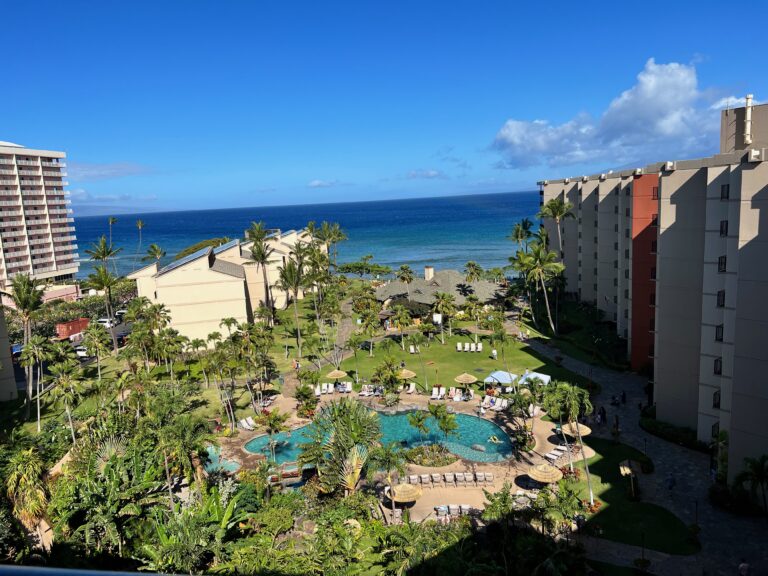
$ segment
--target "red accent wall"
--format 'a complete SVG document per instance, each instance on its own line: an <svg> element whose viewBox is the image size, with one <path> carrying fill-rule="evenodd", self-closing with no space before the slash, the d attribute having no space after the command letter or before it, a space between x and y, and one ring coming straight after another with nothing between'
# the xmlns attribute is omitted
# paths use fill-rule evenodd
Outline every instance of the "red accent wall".
<svg viewBox="0 0 768 576"><path fill-rule="evenodd" d="M89 318L80 318L78 319L64 323L56 324L55 328L59 339L66 339L85 330L89 324Z"/></svg>
<svg viewBox="0 0 768 576"><path fill-rule="evenodd" d="M651 355L654 339L652 324L656 309L652 303L656 288L652 273L656 266L656 256L651 245L658 239L658 226L652 225L654 216L658 216L658 201L654 196L658 194L659 178L655 173L634 177L632 193L632 219L631 226L632 248L632 310L630 362L633 370L639 370L653 363Z"/></svg>

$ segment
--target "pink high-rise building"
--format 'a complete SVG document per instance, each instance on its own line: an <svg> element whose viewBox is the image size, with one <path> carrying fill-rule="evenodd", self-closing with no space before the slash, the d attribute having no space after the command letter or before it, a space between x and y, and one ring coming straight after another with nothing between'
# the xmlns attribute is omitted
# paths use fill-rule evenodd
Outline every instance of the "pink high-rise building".
<svg viewBox="0 0 768 576"><path fill-rule="evenodd" d="M7 142L0 141L0 287L7 288L13 275L26 274L39 280L61 281L73 279L78 269L78 260L74 223L68 195L64 159L66 155L62 152L31 149Z"/></svg>

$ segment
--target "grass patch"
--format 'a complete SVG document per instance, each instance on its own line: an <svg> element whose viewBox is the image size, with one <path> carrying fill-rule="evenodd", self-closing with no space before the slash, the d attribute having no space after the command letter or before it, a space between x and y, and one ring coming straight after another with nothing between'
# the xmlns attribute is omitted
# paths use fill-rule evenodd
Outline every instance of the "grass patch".
<svg viewBox="0 0 768 576"><path fill-rule="evenodd" d="M433 467L438 467L450 465L459 459L451 453L443 446L439 444L428 444L430 445L418 446L408 450L403 454L408 463L424 466Z"/></svg>
<svg viewBox="0 0 768 576"><path fill-rule="evenodd" d="M696 553L700 548L693 538L686 524L674 514L661 506L631 499L629 495L629 479L621 477L619 470L619 462L629 459L641 462L649 460L642 452L626 445L608 440L590 437L584 441L598 453L589 462L594 494L602 503L600 509L588 519L587 528L607 539L637 546L644 544L647 548L666 553L685 555ZM587 476L583 474L577 485L582 499L588 500ZM643 474L636 479L642 495ZM583 471L583 464L580 459L577 464Z"/></svg>

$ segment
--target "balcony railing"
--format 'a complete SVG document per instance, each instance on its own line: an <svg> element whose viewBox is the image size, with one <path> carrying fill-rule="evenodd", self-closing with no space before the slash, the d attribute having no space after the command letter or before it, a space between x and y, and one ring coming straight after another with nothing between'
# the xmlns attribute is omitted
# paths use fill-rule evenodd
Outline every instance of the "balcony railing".
<svg viewBox="0 0 768 576"><path fill-rule="evenodd" d="M50 230L54 233L74 232L76 228L72 227L57 227Z"/></svg>
<svg viewBox="0 0 768 576"><path fill-rule="evenodd" d="M20 169L19 171L18 169L18 174L24 176L41 176L40 171L34 170L24 170Z"/></svg>
<svg viewBox="0 0 768 576"><path fill-rule="evenodd" d="M46 167L59 167L63 168L67 166L66 162L61 161L59 162L42 160L42 165Z"/></svg>
<svg viewBox="0 0 768 576"><path fill-rule="evenodd" d="M17 158L16 163L21 166L39 166L39 162L37 161L24 160L20 159Z"/></svg>
<svg viewBox="0 0 768 576"><path fill-rule="evenodd" d="M46 180L45 183L46 186L57 186L61 187L70 185L68 181L50 181Z"/></svg>
<svg viewBox="0 0 768 576"><path fill-rule="evenodd" d="M0 236L3 238L10 237L14 237L23 236L27 233L23 230L2 230L4 231L0 231Z"/></svg>
<svg viewBox="0 0 768 576"><path fill-rule="evenodd" d="M43 238L39 238L31 239L29 240L29 244L32 245L49 244L51 240L48 236Z"/></svg>
<svg viewBox="0 0 768 576"><path fill-rule="evenodd" d="M0 174L11 175L15 175L15 171L13 170L4 169L0 169Z"/></svg>
<svg viewBox="0 0 768 576"><path fill-rule="evenodd" d="M19 201L18 200L14 201L6 200L2 200L4 201L0 201L0 206L6 206L21 207L21 205Z"/></svg>
<svg viewBox="0 0 768 576"><path fill-rule="evenodd" d="M11 185L15 186L17 185L17 181L15 180L16 179L12 180L2 179L4 180L0 180L0 185Z"/></svg>
<svg viewBox="0 0 768 576"><path fill-rule="evenodd" d="M0 158L0 165L14 165L14 162L12 158Z"/></svg>
<svg viewBox="0 0 768 576"><path fill-rule="evenodd" d="M48 171L44 170L43 173L44 176L58 177L62 177L67 175L68 174L64 171Z"/></svg>
<svg viewBox="0 0 768 576"><path fill-rule="evenodd" d="M50 254L51 252L51 248L49 247L45 247L47 248L42 248L34 249L30 250L30 253L34 255L43 254ZM38 261L40 260L35 260Z"/></svg>
<svg viewBox="0 0 768 576"><path fill-rule="evenodd" d="M40 200L26 199L25 197L24 201L24 205L26 206L35 205L43 205L43 207L46 203L45 200Z"/></svg>

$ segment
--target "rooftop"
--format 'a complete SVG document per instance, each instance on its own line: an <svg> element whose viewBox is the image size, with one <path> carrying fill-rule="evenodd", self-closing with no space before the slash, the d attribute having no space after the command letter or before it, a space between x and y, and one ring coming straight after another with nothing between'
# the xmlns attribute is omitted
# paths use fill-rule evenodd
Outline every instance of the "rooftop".
<svg viewBox="0 0 768 576"><path fill-rule="evenodd" d="M455 270L442 270L434 272L433 277L428 280L421 278L414 279L409 286L402 282L394 280L376 289L376 298L381 301L400 296L407 297L410 287L410 300L425 304L433 304L435 292L446 292L455 296L455 303L462 306L466 301L466 296L475 295L483 303L493 300L497 295L500 286L492 282L484 280L471 283L467 282L464 275Z"/></svg>

